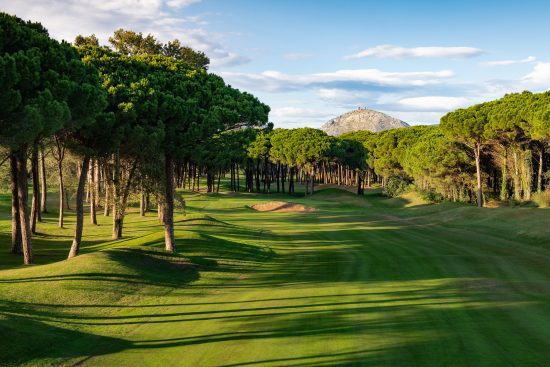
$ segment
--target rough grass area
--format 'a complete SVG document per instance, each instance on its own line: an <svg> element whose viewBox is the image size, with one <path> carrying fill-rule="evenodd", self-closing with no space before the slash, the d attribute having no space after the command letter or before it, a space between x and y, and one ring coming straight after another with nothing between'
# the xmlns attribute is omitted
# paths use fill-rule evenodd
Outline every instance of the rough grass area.
<svg viewBox="0 0 550 367"><path fill-rule="evenodd" d="M86 220L83 255L69 261L65 260L75 219L70 211L65 230L56 229L55 211L47 215L34 244L37 266L21 267L21 259L9 254L9 197L0 195L0 304L0 366L226 366L544 366L550 358L550 216L547 208L480 208L450 204L429 205L412 196L386 200L376 189L362 197L327 187L311 197L294 198L281 195L225 194L185 194L188 216L176 215L177 256L162 252L163 230L152 212L142 218L134 212L128 216L123 240L110 241L109 218L100 217L100 226L92 227ZM273 213L249 210L254 203L280 201L320 209L305 215L293 212Z"/></svg>

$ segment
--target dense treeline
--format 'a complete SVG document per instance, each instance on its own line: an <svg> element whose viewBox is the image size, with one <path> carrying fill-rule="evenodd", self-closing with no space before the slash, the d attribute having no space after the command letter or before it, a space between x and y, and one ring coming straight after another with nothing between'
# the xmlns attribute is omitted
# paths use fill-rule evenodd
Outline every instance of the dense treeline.
<svg viewBox="0 0 550 367"><path fill-rule="evenodd" d="M277 129L269 133L260 133L248 146L248 160L246 171L250 177L247 191L260 191L259 176L269 192L271 182L276 182L278 191L285 191L284 182L288 180L288 192L293 193L294 182L296 178L305 183L306 194L313 193L314 182L349 185L356 185L359 195L374 182L380 182L390 195L400 192L412 184L420 191L433 199L476 203L482 207L485 197L497 200L530 201L535 193L541 194L548 185L548 158L546 154L550 140L550 92L536 94L525 92L507 95L500 99L451 112L441 118L441 124L437 126L417 126L374 133L363 131L349 133L336 137L328 136L321 131L307 128L288 130ZM254 188L252 176L256 178Z"/></svg>
<svg viewBox="0 0 550 367"><path fill-rule="evenodd" d="M32 264L32 236L46 206L47 185L45 156L49 150L57 163L59 188L59 226L64 227L63 218L66 198L64 177L67 152L77 161L76 216L76 229L69 257L79 254L83 228L85 195L90 202L91 222L96 224L97 207L102 203L105 215L113 214L113 238L121 238L129 194L137 189L156 196L161 220L165 227L165 246L168 251L175 251L173 221L174 199L174 167L181 162L186 162L212 139L224 131L266 124L269 108L253 96L230 87L221 78L206 71L209 61L205 55L181 45L178 39L162 45L152 36L118 29L110 40L113 49L99 46L96 36L76 37L75 46L51 39L41 24L28 22L6 14L0 14L0 104L0 145L6 152L9 161L12 193L12 253L23 253L24 264ZM32 206L30 212L28 206L27 162L30 157L32 180Z"/></svg>

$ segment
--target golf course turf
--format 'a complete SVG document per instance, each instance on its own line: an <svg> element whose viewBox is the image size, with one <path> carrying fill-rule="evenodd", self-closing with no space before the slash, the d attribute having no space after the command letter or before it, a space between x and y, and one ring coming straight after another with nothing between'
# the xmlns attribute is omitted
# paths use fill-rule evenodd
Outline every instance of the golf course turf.
<svg viewBox="0 0 550 367"><path fill-rule="evenodd" d="M33 241L36 265L23 268L21 258L9 254L10 230L9 195L0 196L0 242L4 248L0 253L0 366L332 366L545 366L550 359L550 217L546 208L481 208L447 203L428 206L413 195L387 200L376 190L367 191L365 197L326 187L308 198L279 195L185 193L187 215L175 214L178 255L163 252L164 233L154 212L141 218L135 209L127 216L122 240L111 241L110 217L98 217L100 226L92 227L86 216L82 255L65 261L74 228L74 212L68 212L65 229L57 229L56 213L47 214ZM263 212L250 209L254 204L275 201L297 203L316 210L305 212Z"/></svg>

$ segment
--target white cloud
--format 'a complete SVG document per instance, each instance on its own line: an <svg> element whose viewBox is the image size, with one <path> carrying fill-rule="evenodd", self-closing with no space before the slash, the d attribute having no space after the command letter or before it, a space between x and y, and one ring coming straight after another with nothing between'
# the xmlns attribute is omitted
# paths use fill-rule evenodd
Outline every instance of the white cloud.
<svg viewBox="0 0 550 367"><path fill-rule="evenodd" d="M534 67L533 71L525 76L522 80L523 84L534 87L542 87L546 90L550 88L550 62L538 62Z"/></svg>
<svg viewBox="0 0 550 367"><path fill-rule="evenodd" d="M369 91L365 91L349 90L334 88L321 88L318 92L319 97L324 101L340 106L348 108L353 108L355 107L368 105L372 103L379 94Z"/></svg>
<svg viewBox="0 0 550 367"><path fill-rule="evenodd" d="M293 90L334 85L360 85L364 87L393 87L397 88L410 87L418 87L439 84L443 80L451 77L455 74L450 70L410 72L387 72L376 69L356 69L354 70L340 70L332 72L308 74L297 74L293 75L284 73L279 71L265 71L261 73L248 73L226 72L221 73L222 76L234 84L249 88L271 92L278 92L288 90Z"/></svg>
<svg viewBox="0 0 550 367"><path fill-rule="evenodd" d="M186 7L192 4L200 2L202 0L168 0L167 3L167 4L169 7L178 8Z"/></svg>
<svg viewBox="0 0 550 367"><path fill-rule="evenodd" d="M479 55L484 52L481 49L469 47L420 47L408 48L390 45L380 45L378 46L366 49L360 52L346 57L348 59L356 59L369 57L401 59L406 58L467 58Z"/></svg>
<svg viewBox="0 0 550 367"><path fill-rule="evenodd" d="M439 123L441 118L443 114L441 112L421 111L416 111L384 110L379 111L406 122L411 125L424 125L435 124Z"/></svg>
<svg viewBox="0 0 550 367"><path fill-rule="evenodd" d="M536 61L536 59L533 55L523 59L515 60L498 60L494 61L482 62L479 64L482 66L490 67L497 66L504 66L516 64L520 64L531 63Z"/></svg>
<svg viewBox="0 0 550 367"><path fill-rule="evenodd" d="M463 97L433 96L423 96L421 97L416 97L404 98L398 101L398 105L412 109L435 111L446 111L453 110L457 108L462 107L468 104L468 100Z"/></svg>
<svg viewBox="0 0 550 367"><path fill-rule="evenodd" d="M270 116L286 118L292 117L309 118L320 118L327 117L327 113L328 112L310 108L292 107L278 107L280 108L275 107L270 113Z"/></svg>
<svg viewBox="0 0 550 367"><path fill-rule="evenodd" d="M224 35L208 31L203 28L206 23L201 17L182 15L179 9L201 1L199 0L114 0L104 1L82 0L28 0L24 1L11 1L2 4L2 11L15 14L23 19L41 22L54 38L72 41L79 34L87 35L96 34L102 44L107 44L109 36L118 28L129 29L147 34L151 33L164 42L177 38L190 47L204 52L210 57L212 66L230 66L249 62L248 58L237 55L224 47Z"/></svg>

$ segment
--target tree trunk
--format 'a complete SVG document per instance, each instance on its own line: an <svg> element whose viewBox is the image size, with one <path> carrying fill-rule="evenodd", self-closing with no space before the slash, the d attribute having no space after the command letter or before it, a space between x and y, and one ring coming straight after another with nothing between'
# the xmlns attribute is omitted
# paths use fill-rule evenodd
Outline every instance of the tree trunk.
<svg viewBox="0 0 550 367"><path fill-rule="evenodd" d="M504 153L502 157L502 164L501 173L502 177L501 180L500 195L500 199L503 201L508 199L508 180L507 159L507 155L508 151L507 147L504 147Z"/></svg>
<svg viewBox="0 0 550 367"><path fill-rule="evenodd" d="M110 169L106 162L104 169L104 189L105 193L104 200L104 215L105 217L109 216L110 210L111 193L112 187L110 180L112 179L112 177Z"/></svg>
<svg viewBox="0 0 550 367"><path fill-rule="evenodd" d="M24 263L26 265L32 264L33 260L32 253L32 243L27 200L28 195L27 174L27 147L25 146L16 151L17 182L19 213L21 233L21 238Z"/></svg>
<svg viewBox="0 0 550 367"><path fill-rule="evenodd" d="M98 193L97 186L97 180L95 166L94 161L89 162L89 158L84 158L88 160L87 165L91 166L89 170L89 177L90 177L88 190L90 194L90 221L92 225L97 225L97 217L96 213L97 203L97 197ZM84 160L83 162L83 168L84 166ZM80 182L79 187L80 189ZM82 173L81 176L82 178ZM78 211L78 206L77 209ZM78 196L78 192L77 195Z"/></svg>
<svg viewBox="0 0 550 367"><path fill-rule="evenodd" d="M63 176L63 152L64 148L61 148L58 142L58 166L59 188L59 219L58 224L59 228L63 228L64 224L64 210L65 204L64 202L65 198L65 194Z"/></svg>
<svg viewBox="0 0 550 367"><path fill-rule="evenodd" d="M48 213L47 206L47 180L46 173L45 156L44 149L41 145L40 150L40 169L41 173L40 177L41 181L41 212L44 213Z"/></svg>
<svg viewBox="0 0 550 367"><path fill-rule="evenodd" d="M31 210L31 217L30 221L31 227L31 233L36 235L36 223L42 221L41 217L40 202L41 198L40 191L39 166L39 147L38 142L35 141L32 146L31 159L32 185L33 186Z"/></svg>
<svg viewBox="0 0 550 367"><path fill-rule="evenodd" d="M68 257L69 259L78 255L81 243L82 235L83 231L84 211L84 191L88 173L88 169L90 161L90 157L84 157L82 163L76 198L76 224L75 233ZM93 207L93 200L91 204ZM93 191L92 189L89 190Z"/></svg>
<svg viewBox="0 0 550 367"><path fill-rule="evenodd" d="M17 162L16 157L14 153L10 153L10 163L11 183L12 205L12 226L11 249L11 253L16 254L22 253L22 243L20 222L19 209L18 193L17 174L18 176L17 167Z"/></svg>
<svg viewBox="0 0 550 367"><path fill-rule="evenodd" d="M145 192L142 185L140 192L140 216L143 217L145 216Z"/></svg>
<svg viewBox="0 0 550 367"><path fill-rule="evenodd" d="M542 177L543 173L544 153L544 149L542 145L541 144L539 151L539 162L538 166L537 183L537 192L542 192Z"/></svg>
<svg viewBox="0 0 550 367"><path fill-rule="evenodd" d="M114 153L114 168L112 184L113 187L112 196L113 226L112 231L112 239L117 239L121 238L122 234L122 218L120 212L121 212L120 193L121 178L120 165L120 157L118 153Z"/></svg>
<svg viewBox="0 0 550 367"><path fill-rule="evenodd" d="M165 154L165 196L164 215L165 237L165 250L172 253L176 252L174 232L173 214L174 208L174 198L173 175L173 159L169 154Z"/></svg>
<svg viewBox="0 0 550 367"><path fill-rule="evenodd" d="M482 184L481 175L480 158L481 144L477 143L474 150L476 165L477 188L477 206L479 207L483 207Z"/></svg>

